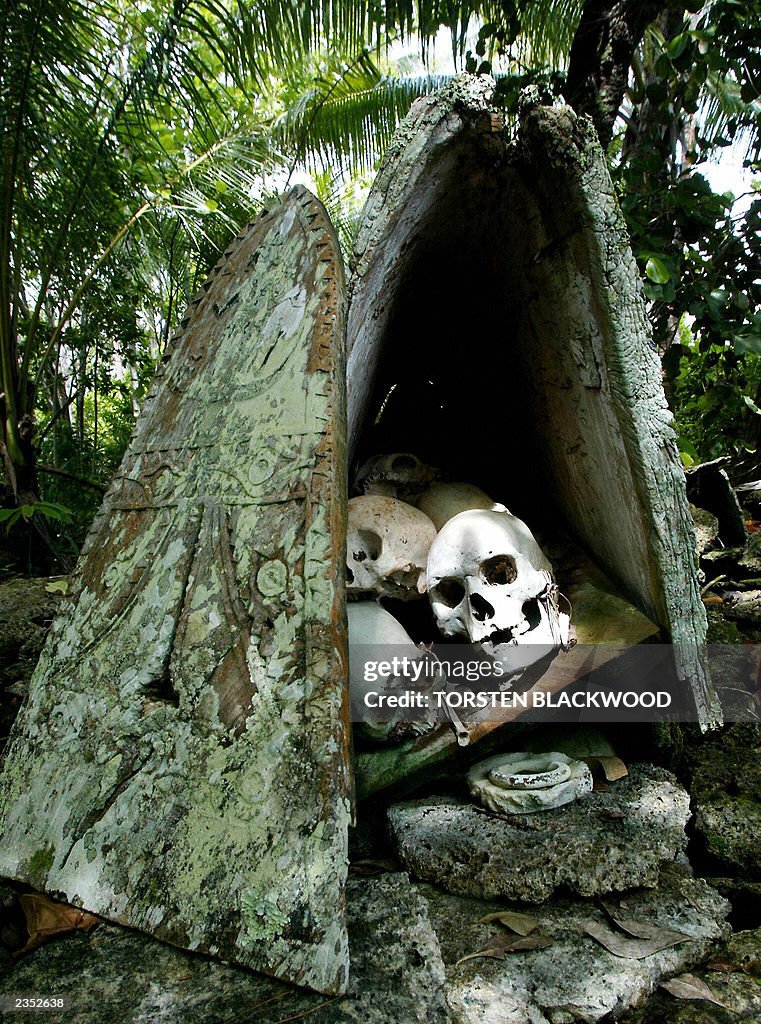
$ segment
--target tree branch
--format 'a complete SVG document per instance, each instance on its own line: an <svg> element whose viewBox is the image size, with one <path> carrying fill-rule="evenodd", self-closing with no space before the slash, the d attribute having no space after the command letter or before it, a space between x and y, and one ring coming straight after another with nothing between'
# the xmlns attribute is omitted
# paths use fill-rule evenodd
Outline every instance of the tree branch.
<svg viewBox="0 0 761 1024"><path fill-rule="evenodd" d="M42 465L38 463L36 467L37 472L45 473L58 476L84 485L103 493L107 490L107 486L87 478L52 466Z"/></svg>

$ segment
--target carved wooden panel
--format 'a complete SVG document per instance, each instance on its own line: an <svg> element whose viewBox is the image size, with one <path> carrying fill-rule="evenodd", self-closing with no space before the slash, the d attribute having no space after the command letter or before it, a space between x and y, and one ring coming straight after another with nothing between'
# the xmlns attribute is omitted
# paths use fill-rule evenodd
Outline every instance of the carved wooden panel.
<svg viewBox="0 0 761 1024"><path fill-rule="evenodd" d="M71 599L53 627L13 734L0 784L0 872L181 946L204 951L329 993L345 987L348 963L343 903L349 811L343 577L346 489L342 268L337 243L324 210L303 188L243 230L207 282L145 404L131 444L88 537Z"/></svg>

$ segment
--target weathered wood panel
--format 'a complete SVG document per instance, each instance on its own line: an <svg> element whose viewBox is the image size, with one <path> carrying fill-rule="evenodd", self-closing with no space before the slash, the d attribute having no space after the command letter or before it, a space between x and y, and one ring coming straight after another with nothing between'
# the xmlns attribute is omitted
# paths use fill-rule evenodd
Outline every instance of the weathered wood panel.
<svg viewBox="0 0 761 1024"><path fill-rule="evenodd" d="M0 873L187 948L203 951L330 993L345 988L348 964L343 898L349 805L343 576L346 494L342 268L337 243L323 208L300 188L242 232L194 302L170 358L147 398L131 444L88 538L69 605L56 619L11 739L0 783Z"/></svg>
<svg viewBox="0 0 761 1024"><path fill-rule="evenodd" d="M525 104L515 142L508 144L489 105L489 79L461 76L435 96L418 100L400 127L378 173L360 222L347 321L349 448L355 448L367 418L374 379L385 360L398 359L401 378L410 349L423 346L433 372L448 358L461 382L462 406L454 404L442 432L473 433L473 461L484 451L491 476L471 479L510 507L527 490L568 527L646 615L658 623L673 641L678 672L692 692L697 718L705 729L721 719L702 656L706 622L698 585L693 532L671 418L663 392L658 358L652 344L637 269L603 155L590 122L569 110ZM405 331L405 318L416 312L410 295L429 311L467 302L471 321L451 338L441 317L438 331ZM414 450L414 424L410 424L409 450ZM402 343L388 335L401 326Z"/></svg>

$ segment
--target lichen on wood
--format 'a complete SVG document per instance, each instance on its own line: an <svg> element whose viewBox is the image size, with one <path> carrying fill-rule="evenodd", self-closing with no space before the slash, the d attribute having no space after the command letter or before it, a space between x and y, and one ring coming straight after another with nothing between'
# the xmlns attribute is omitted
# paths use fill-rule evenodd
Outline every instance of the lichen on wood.
<svg viewBox="0 0 761 1024"><path fill-rule="evenodd" d="M336 239L323 208L305 190L299 189L240 233L192 304L172 352L146 399L131 443L87 539L70 599L51 631L11 738L0 786L0 874L25 881L79 906L182 946L222 957L325 992L344 990L349 966L343 902L349 805L345 617L342 576L346 494L342 267Z"/></svg>

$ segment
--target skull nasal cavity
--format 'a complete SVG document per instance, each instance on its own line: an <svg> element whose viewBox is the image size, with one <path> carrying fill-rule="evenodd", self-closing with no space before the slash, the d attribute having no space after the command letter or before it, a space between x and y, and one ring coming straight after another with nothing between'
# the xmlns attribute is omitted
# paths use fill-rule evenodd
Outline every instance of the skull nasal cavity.
<svg viewBox="0 0 761 1024"><path fill-rule="evenodd" d="M474 594L470 596L470 603L473 614L477 620L482 622L488 617L494 617L495 611L491 604L478 594Z"/></svg>
<svg viewBox="0 0 761 1024"><path fill-rule="evenodd" d="M517 569L515 561L510 555L499 555L484 561L481 566L481 571L483 576L487 583L494 585L506 585L515 581L517 577Z"/></svg>
<svg viewBox="0 0 761 1024"><path fill-rule="evenodd" d="M382 548L382 540L379 535L367 530L357 530L357 535L363 548L358 552L352 552L354 560L362 562L368 559L373 561L377 560L380 556Z"/></svg>
<svg viewBox="0 0 761 1024"><path fill-rule="evenodd" d="M537 599L531 599L523 603L522 612L528 623L529 631L535 629L541 622L541 610Z"/></svg>

